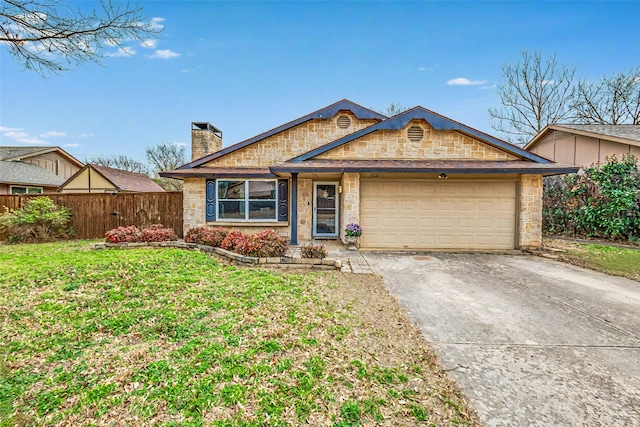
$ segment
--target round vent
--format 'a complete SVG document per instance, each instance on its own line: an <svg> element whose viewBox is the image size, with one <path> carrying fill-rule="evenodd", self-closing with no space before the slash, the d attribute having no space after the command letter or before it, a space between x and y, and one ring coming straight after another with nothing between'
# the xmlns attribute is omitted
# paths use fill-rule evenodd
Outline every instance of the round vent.
<svg viewBox="0 0 640 427"><path fill-rule="evenodd" d="M422 140L424 133L422 128L414 125L415 126L411 126L408 130L408 137L410 141L415 142Z"/></svg>
<svg viewBox="0 0 640 427"><path fill-rule="evenodd" d="M349 117L345 115L342 115L338 117L337 122L338 127L344 129L348 128L350 125L351 121Z"/></svg>

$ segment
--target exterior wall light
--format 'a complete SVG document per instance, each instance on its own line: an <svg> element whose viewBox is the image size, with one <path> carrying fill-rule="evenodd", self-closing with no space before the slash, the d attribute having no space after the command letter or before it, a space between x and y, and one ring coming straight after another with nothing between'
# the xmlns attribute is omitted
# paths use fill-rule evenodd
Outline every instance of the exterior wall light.
<svg viewBox="0 0 640 427"><path fill-rule="evenodd" d="M448 179L448 178L447 174L443 173L441 173L438 177L438 179Z"/></svg>

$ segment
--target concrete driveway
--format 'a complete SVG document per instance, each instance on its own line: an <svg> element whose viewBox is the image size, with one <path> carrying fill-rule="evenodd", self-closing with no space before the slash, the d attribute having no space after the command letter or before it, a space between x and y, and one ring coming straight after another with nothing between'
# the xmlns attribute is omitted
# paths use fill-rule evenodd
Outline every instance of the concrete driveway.
<svg viewBox="0 0 640 427"><path fill-rule="evenodd" d="M594 272L538 257L479 254L426 254L420 255L377 253L363 253L366 259L376 273L383 275L387 286L438 353L441 364L459 384L485 424L492 426L640 426L640 283Z"/></svg>

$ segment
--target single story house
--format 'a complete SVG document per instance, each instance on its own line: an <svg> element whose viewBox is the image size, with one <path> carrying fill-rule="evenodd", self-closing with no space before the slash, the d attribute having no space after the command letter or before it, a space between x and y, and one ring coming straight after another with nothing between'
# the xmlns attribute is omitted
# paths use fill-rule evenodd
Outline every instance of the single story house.
<svg viewBox="0 0 640 427"><path fill-rule="evenodd" d="M532 248L541 246L542 176L577 172L577 167L560 165L484 133L421 107L416 107L390 118L348 100L343 100L223 149L221 131L208 123L192 123L192 161L172 171L162 172L161 176L184 179L184 230L202 226L234 228L248 233L271 227L290 239L291 244L310 239L344 239L347 223L359 223L363 229L360 245L364 249L464 249L479 250Z"/></svg>
<svg viewBox="0 0 640 427"><path fill-rule="evenodd" d="M44 147L0 146L0 194L36 194L56 192L57 188L67 179L83 167L83 163L76 159L61 148L53 146Z"/></svg>
<svg viewBox="0 0 640 427"><path fill-rule="evenodd" d="M625 154L631 154L640 158L640 125L625 124L619 125L609 125L591 124L587 125L575 124L554 124L546 127L531 140L524 148L528 151L555 162L581 167L597 164L605 163L607 157L615 155L619 157Z"/></svg>
<svg viewBox="0 0 640 427"><path fill-rule="evenodd" d="M58 188L58 191L62 193L106 193L129 192L164 192L165 190L157 184L146 174L133 172L92 164L87 164Z"/></svg>

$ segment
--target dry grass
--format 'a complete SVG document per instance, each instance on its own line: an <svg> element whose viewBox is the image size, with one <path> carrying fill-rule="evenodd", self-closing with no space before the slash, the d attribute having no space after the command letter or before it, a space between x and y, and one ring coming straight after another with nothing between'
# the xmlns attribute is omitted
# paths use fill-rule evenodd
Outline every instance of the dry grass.
<svg viewBox="0 0 640 427"><path fill-rule="evenodd" d="M443 374L434 354L376 277L325 272L299 274L269 270L242 268L223 263L198 252L145 249L91 252L81 243L0 246L0 425L166 425L265 426L306 425L323 426L478 425L476 417L455 385Z"/></svg>

